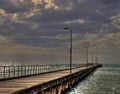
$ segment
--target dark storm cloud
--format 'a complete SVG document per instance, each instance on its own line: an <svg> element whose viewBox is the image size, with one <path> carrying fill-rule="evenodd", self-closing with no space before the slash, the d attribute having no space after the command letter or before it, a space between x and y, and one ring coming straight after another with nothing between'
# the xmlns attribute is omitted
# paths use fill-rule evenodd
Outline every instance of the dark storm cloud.
<svg viewBox="0 0 120 94"><path fill-rule="evenodd" d="M34 5L33 4L31 1L32 0L26 0L23 2L19 0L0 0L0 8L4 10L9 13L15 13L20 12L24 12L28 11L32 8L33 8Z"/></svg>
<svg viewBox="0 0 120 94"><path fill-rule="evenodd" d="M40 22L48 21L46 22L53 21L60 21L73 20L81 18L88 19L86 18L90 19L93 15L94 20L98 16L99 19L100 16L97 12L96 14L96 9L94 8L98 7L99 9L99 6L94 6L93 7L94 3L87 3L87 2L83 4L77 2L79 2L78 0L72 1L74 0L70 1L72 0L65 0L67 1L60 0L62 1L57 1L59 2L58 7L59 5L59 9L57 10L50 10L52 9L47 10L43 10L42 13L43 13L42 15L38 13L38 14L33 16L28 19L28 20ZM94 17L95 15L96 17Z"/></svg>
<svg viewBox="0 0 120 94"><path fill-rule="evenodd" d="M118 0L96 0L106 5L107 3L107 5L111 4L115 4L116 2L116 4L119 3L120 3L120 1Z"/></svg>
<svg viewBox="0 0 120 94"><path fill-rule="evenodd" d="M38 62L43 60L42 59L44 58L43 62L44 61L50 62L45 58L49 58L49 59L52 63L55 59L55 62L61 62L60 58L63 58L64 61L66 57L69 52L69 41L70 37L69 34L70 34L69 30L64 30L65 27L68 27L72 29L73 33L73 46L74 50L73 51L74 55L78 55L78 59L80 53L83 58L85 53L83 46L85 42L85 41L89 41L92 46L90 49L91 50L97 51L99 55L104 56L111 50L114 51L118 50L119 52L120 44L120 33L119 31L120 27L119 22L120 24L120 0L48 0L37 0L0 0L0 53L1 51L0 56L3 56L2 60L3 59L10 58L10 56L16 56L16 61L22 62L28 62L37 60ZM24 61L20 61L22 58L18 57L23 57L23 60ZM119 59L116 58L118 61Z"/></svg>
<svg viewBox="0 0 120 94"><path fill-rule="evenodd" d="M42 15L40 14L39 13L27 19L29 21L33 22L42 23L42 27L46 28L44 27L50 28L48 27L55 28L60 28L60 26L61 24L61 27L66 26L68 26L72 28L77 28L82 27L81 30L82 31L83 31L82 28L86 28L86 32L88 27L88 31L90 29L89 26L85 25L85 27L83 26L84 25L80 26L81 24L67 24L69 25L64 24L65 21L70 20L75 20L80 18L83 19L91 21L91 23L88 23L91 25L91 29L94 25L94 30L96 26L97 29L99 25L100 27L103 22L105 23L109 23L110 21L109 17L112 15L108 15L109 13L107 15L107 11L109 12L107 8L105 7L106 8L102 7L105 6L97 0L93 0L93 2L91 2L87 0L83 1L81 0L81 2L77 0L76 1L66 0L67 1L59 0L61 1L56 1L58 6L59 6L60 9L58 10L50 10L52 9L42 11ZM67 9L67 7L69 7L72 9ZM113 8L109 9L111 8L108 9L111 10Z"/></svg>
<svg viewBox="0 0 120 94"><path fill-rule="evenodd" d="M116 27L111 24L113 20L110 19L111 16L115 16L120 13L118 13L119 7L118 8L119 1L118 0L112 1L114 0L91 0L93 1L87 0L54 0L53 3L58 7L57 9L51 8L46 8L45 6L45 2L43 5L39 4L37 6L30 0L25 0L24 3L19 1L18 3L14 3L9 0L1 0L0 2L0 6L8 15L7 17L4 17L5 21L4 22L1 26L1 34L10 38L14 39L17 43L26 44L34 46L35 45L40 46L45 45L49 46L54 45L54 47L58 45L62 44L63 41L61 39L55 40L51 39L51 35L53 37L60 35L59 34L65 35L63 34L66 34L65 30L62 29L65 27L70 27L74 30L73 34L74 34L85 33L83 34L89 33L102 32L99 30L104 30L108 32L118 31ZM12 14L20 12L17 18L16 19L11 21L11 18L9 17L9 12L10 13ZM3 29L7 30L4 28L8 28L10 32L3 32L5 31ZM42 36L46 36L47 39L41 38L39 37ZM78 23L79 19L80 20L84 21ZM51 41L48 43L49 39ZM103 25L106 24L106 26ZM20 36L23 35L25 36ZM51 42L54 41L53 43Z"/></svg>
<svg viewBox="0 0 120 94"><path fill-rule="evenodd" d="M26 27L25 31L24 28L20 29L17 31L11 31L10 33L8 32L9 33L4 33L3 35L8 37L9 38L16 41L13 42L17 43L31 46L50 47L59 47L64 41L64 43L68 41L67 39L59 39L59 36L58 38L54 36L60 35L58 34L63 34L62 32L50 31L49 29L49 33L47 29L47 31L39 29L40 30L32 30ZM64 34L65 36L65 33Z"/></svg>
<svg viewBox="0 0 120 94"><path fill-rule="evenodd" d="M53 47L57 48L60 47L63 42L64 42L64 43L68 41L67 39L66 41L64 40L53 38L46 38L48 37L44 38L35 38L31 37L33 38L20 38L18 39L17 37L16 42L22 44L26 44L30 46L32 45L33 46L48 47ZM50 36L49 35L49 37L50 37Z"/></svg>

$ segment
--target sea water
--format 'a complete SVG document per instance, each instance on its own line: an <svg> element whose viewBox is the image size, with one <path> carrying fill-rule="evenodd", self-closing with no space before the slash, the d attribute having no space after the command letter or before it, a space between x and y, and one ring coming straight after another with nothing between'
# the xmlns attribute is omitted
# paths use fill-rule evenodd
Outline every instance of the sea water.
<svg viewBox="0 0 120 94"><path fill-rule="evenodd" d="M75 86L72 88L67 92L64 94L120 94L120 65L116 64L110 64L108 65L103 65L103 67L98 69L89 76L80 82Z"/></svg>

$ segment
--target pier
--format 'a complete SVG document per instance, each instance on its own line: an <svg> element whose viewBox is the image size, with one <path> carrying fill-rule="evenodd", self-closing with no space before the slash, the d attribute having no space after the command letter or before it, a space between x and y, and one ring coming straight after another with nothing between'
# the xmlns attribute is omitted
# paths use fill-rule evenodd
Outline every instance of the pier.
<svg viewBox="0 0 120 94"><path fill-rule="evenodd" d="M32 75L28 75L9 78L1 79L0 84L0 94L62 94L62 92L63 92L67 89L87 76L92 72L99 67L103 66L99 64L91 64L88 66L76 67L72 69L72 73L69 72L69 69L64 68L62 69L51 71L50 72L48 71L44 73L43 71L43 73L39 73L39 68L36 68L36 73ZM25 73L24 71L24 74L27 74L27 72ZM14 76L16 75L14 72Z"/></svg>

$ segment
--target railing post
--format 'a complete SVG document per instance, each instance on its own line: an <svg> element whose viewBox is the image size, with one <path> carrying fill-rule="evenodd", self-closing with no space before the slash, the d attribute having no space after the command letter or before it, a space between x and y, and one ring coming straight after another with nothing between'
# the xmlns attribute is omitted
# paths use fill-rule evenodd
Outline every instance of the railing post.
<svg viewBox="0 0 120 94"><path fill-rule="evenodd" d="M34 74L34 66L32 64L31 67L32 74Z"/></svg>
<svg viewBox="0 0 120 94"><path fill-rule="evenodd" d="M41 73L41 70L42 66L40 64L39 66L39 73Z"/></svg>
<svg viewBox="0 0 120 94"><path fill-rule="evenodd" d="M22 68L23 72L23 77L25 75L24 66L25 65L22 66L23 70Z"/></svg>
<svg viewBox="0 0 120 94"><path fill-rule="evenodd" d="M15 70L15 66L13 66L13 77L15 77L15 72L16 74Z"/></svg>
<svg viewBox="0 0 120 94"><path fill-rule="evenodd" d="M6 70L5 72L5 66L3 66L3 76L4 80L5 78L6 72L5 74Z"/></svg>
<svg viewBox="0 0 120 94"><path fill-rule="evenodd" d="M30 64L28 68L29 70L28 75L31 74L31 68L30 70L31 66Z"/></svg>
<svg viewBox="0 0 120 94"><path fill-rule="evenodd" d="M38 75L38 65L36 65L36 72Z"/></svg>
<svg viewBox="0 0 120 94"><path fill-rule="evenodd" d="M30 75L41 74L39 73L54 71L59 70L68 69L68 66L66 65L19 65L15 66L0 66L1 71L2 69L1 75L2 73L2 78L1 76L2 79L9 78L22 77L23 76ZM77 65L73 65L73 68L76 68L80 65L75 66Z"/></svg>
<svg viewBox="0 0 120 94"><path fill-rule="evenodd" d="M35 74L37 74L37 66L35 64Z"/></svg>
<svg viewBox="0 0 120 94"><path fill-rule="evenodd" d="M34 74L38 73L37 72L36 69L36 65L34 65L35 69L34 68L35 72Z"/></svg>
<svg viewBox="0 0 120 94"><path fill-rule="evenodd" d="M39 74L40 72L40 64L39 66Z"/></svg>
<svg viewBox="0 0 120 94"><path fill-rule="evenodd" d="M35 74L37 74L36 64L35 66L34 64L35 68Z"/></svg>
<svg viewBox="0 0 120 94"><path fill-rule="evenodd" d="M30 73L30 65L28 65L28 76Z"/></svg>
<svg viewBox="0 0 120 94"><path fill-rule="evenodd" d="M38 73L39 75L39 64L37 67Z"/></svg>
<svg viewBox="0 0 120 94"><path fill-rule="evenodd" d="M37 66L35 64L35 74L37 74Z"/></svg>
<svg viewBox="0 0 120 94"><path fill-rule="evenodd" d="M44 72L46 72L46 66L44 64Z"/></svg>
<svg viewBox="0 0 120 94"><path fill-rule="evenodd" d="M31 74L33 74L33 65L31 65Z"/></svg>
<svg viewBox="0 0 120 94"><path fill-rule="evenodd" d="M26 75L26 65L24 65L24 72L25 74L23 75Z"/></svg>
<svg viewBox="0 0 120 94"><path fill-rule="evenodd" d="M31 65L31 67L32 75L34 73L33 70L33 65Z"/></svg>
<svg viewBox="0 0 120 94"><path fill-rule="evenodd" d="M38 65L36 65L37 73L38 75Z"/></svg>
<svg viewBox="0 0 120 94"><path fill-rule="evenodd" d="M34 64L33 66L33 69L34 73L32 74L35 74L36 73L36 69Z"/></svg>
<svg viewBox="0 0 120 94"><path fill-rule="evenodd" d="M28 69L27 75L29 75L29 66L28 64L27 71Z"/></svg>
<svg viewBox="0 0 120 94"><path fill-rule="evenodd" d="M32 74L32 65L30 65L30 74Z"/></svg>
<svg viewBox="0 0 120 94"><path fill-rule="evenodd" d="M22 69L23 69L21 64L21 76L23 75L23 70Z"/></svg>
<svg viewBox="0 0 120 94"><path fill-rule="evenodd" d="M31 68L31 74L33 74L33 67L32 64L30 70Z"/></svg>
<svg viewBox="0 0 120 94"><path fill-rule="evenodd" d="M8 74L10 79L10 77L11 71L10 73L11 69L10 71L11 66L8 66Z"/></svg>
<svg viewBox="0 0 120 94"><path fill-rule="evenodd" d="M40 65L42 66L42 70L41 68L42 72L44 72L44 65Z"/></svg>
<svg viewBox="0 0 120 94"><path fill-rule="evenodd" d="M17 75L19 78L19 65L16 67L18 68Z"/></svg>

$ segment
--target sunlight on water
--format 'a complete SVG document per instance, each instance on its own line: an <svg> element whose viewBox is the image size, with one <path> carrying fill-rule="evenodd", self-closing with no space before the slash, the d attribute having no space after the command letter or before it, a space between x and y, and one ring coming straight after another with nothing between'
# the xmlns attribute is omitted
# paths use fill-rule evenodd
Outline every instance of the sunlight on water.
<svg viewBox="0 0 120 94"><path fill-rule="evenodd" d="M84 80L82 82L78 83L79 84L66 93L64 94L120 94L120 65L106 65L104 66L103 67L103 68L98 69L92 74Z"/></svg>

